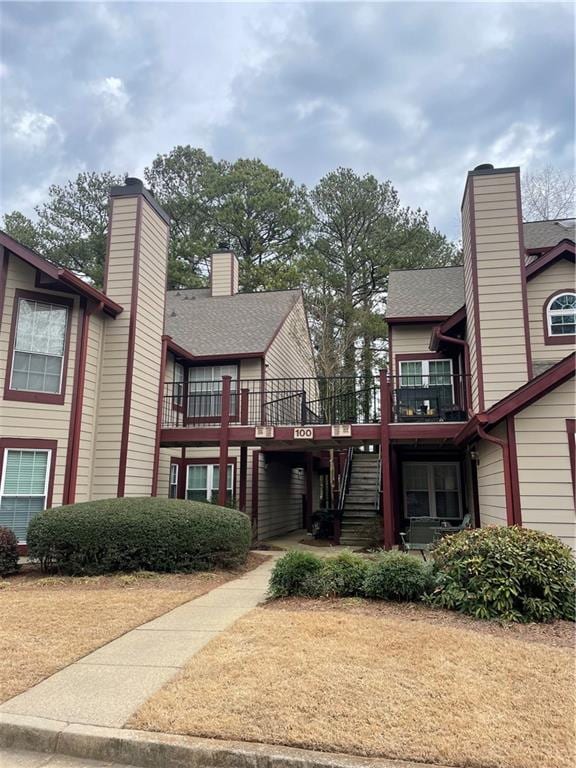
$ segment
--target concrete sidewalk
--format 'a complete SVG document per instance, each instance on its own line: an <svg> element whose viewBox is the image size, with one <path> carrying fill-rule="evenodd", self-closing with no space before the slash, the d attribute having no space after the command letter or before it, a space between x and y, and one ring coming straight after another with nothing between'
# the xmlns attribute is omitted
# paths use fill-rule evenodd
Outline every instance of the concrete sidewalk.
<svg viewBox="0 0 576 768"><path fill-rule="evenodd" d="M276 558L273 553L265 553L272 555L271 559L255 569L137 628L86 656L28 690L0 705L0 712L38 717L67 722L119 728L123 726L132 714L154 693L179 671L189 659L213 638L265 599L270 573Z"/></svg>

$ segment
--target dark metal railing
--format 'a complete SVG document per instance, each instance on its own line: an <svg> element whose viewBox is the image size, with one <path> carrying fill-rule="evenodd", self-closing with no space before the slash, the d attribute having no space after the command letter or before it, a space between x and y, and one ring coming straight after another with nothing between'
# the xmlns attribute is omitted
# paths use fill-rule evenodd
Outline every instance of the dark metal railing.
<svg viewBox="0 0 576 768"><path fill-rule="evenodd" d="M463 374L432 374L428 375L408 373L390 377L390 389L392 401L392 418L394 422L420 422L467 421L467 406L469 377Z"/></svg>
<svg viewBox="0 0 576 768"><path fill-rule="evenodd" d="M380 409L379 383L377 379L366 383L361 377L336 377L332 378L292 378L257 380L232 380L230 396L230 423L257 426L376 423L379 419ZM164 385L162 424L164 428L200 426L215 426L221 423L223 380L207 382L169 382Z"/></svg>

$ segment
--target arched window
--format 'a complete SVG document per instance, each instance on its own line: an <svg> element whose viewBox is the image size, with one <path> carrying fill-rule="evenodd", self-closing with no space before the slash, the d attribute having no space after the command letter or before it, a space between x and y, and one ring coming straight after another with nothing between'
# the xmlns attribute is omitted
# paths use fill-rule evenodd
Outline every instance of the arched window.
<svg viewBox="0 0 576 768"><path fill-rule="evenodd" d="M576 335L576 293L572 292L563 292L552 297L547 306L547 314L548 334L551 336L559 336Z"/></svg>

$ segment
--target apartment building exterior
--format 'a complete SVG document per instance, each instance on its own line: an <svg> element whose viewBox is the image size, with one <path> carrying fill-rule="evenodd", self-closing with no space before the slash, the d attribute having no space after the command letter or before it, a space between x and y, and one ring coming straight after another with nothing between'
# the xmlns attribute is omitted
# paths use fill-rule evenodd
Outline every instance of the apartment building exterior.
<svg viewBox="0 0 576 768"><path fill-rule="evenodd" d="M430 516L452 525L469 513L475 525L516 524L547 530L574 546L574 347L575 343L574 228L571 222L522 223L519 169L478 168L468 174L462 206L463 266L391 273L388 294L389 367L369 382L359 378L318 379L301 291L246 293L239 291L237 258L224 243L212 257L210 288L165 291L170 220L137 178L111 190L109 235L104 286L102 292L0 233L0 379L4 386L0 409L0 524L12 526L23 544L30 517L45 507L108 497L157 495L233 504L251 517L255 541L312 526L313 513L322 505L353 525L381 521L383 545L393 547L413 516ZM356 462L370 502L359 506L348 480ZM368 458L377 462L377 473L367 469Z"/></svg>
<svg viewBox="0 0 576 768"><path fill-rule="evenodd" d="M447 439L433 443L397 441L391 447L397 467L394 523L402 528L411 516L428 515L458 518L471 513L477 525L522 525L554 533L571 546L575 546L574 477L574 418L575 414L574 353L576 346L576 295L574 261L574 220L522 223L519 168L495 168L483 165L468 174L462 204L463 266L393 272L390 277L387 314L391 367L391 385L396 421L417 433L411 422L429 422L430 434L444 430Z"/></svg>

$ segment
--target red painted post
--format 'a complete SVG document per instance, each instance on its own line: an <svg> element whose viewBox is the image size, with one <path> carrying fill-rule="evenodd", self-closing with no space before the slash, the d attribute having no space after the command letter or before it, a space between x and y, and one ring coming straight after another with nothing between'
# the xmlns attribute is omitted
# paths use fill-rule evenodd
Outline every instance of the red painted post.
<svg viewBox="0 0 576 768"><path fill-rule="evenodd" d="M248 452L247 446L241 446L240 451L239 487L239 510L246 513L246 500L247 474Z"/></svg>
<svg viewBox="0 0 576 768"><path fill-rule="evenodd" d="M383 543L385 549L391 549L394 543L394 510L391 471L389 426L392 412L390 394L390 389L386 370L380 370L380 432L381 466L382 475L381 480L383 527Z"/></svg>
<svg viewBox="0 0 576 768"><path fill-rule="evenodd" d="M252 479L251 502L251 515L252 537L252 542L256 543L258 539L258 525L259 503L259 469L260 451L257 450L252 453Z"/></svg>
<svg viewBox="0 0 576 768"><path fill-rule="evenodd" d="M222 384L221 403L220 445L219 458L219 473L218 504L225 507L227 498L227 477L228 455L231 387L231 376L223 376Z"/></svg>
<svg viewBox="0 0 576 768"><path fill-rule="evenodd" d="M241 388L240 405L240 422L243 426L248 424L249 402L249 388Z"/></svg>

